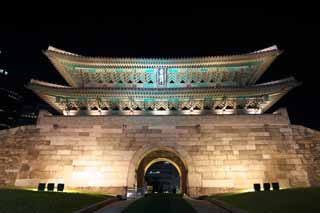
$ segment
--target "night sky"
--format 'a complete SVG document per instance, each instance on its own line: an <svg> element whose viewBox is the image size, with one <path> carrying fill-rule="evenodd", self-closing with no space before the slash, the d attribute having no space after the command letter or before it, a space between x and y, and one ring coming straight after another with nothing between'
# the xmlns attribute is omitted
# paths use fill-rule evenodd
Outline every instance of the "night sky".
<svg viewBox="0 0 320 213"><path fill-rule="evenodd" d="M291 76L302 82L302 86L293 89L267 112L272 112L280 107L287 107L291 122L320 130L320 96L318 72L320 71L316 64L319 59L317 50L319 34L317 30L318 25L315 19L299 16L298 12L254 8L250 9L211 9L207 8L171 13L155 13L169 16L129 16L91 17L55 16L51 18L44 18L47 16L1 19L0 38L0 68L4 69L9 72L9 78L6 85L0 85L17 91L23 95L26 104L37 105L41 100L23 86L32 78L58 84L67 84L42 52L50 45L61 49L79 54L93 56L130 57L175 57L210 56L245 53L275 45L284 51L269 68L258 82L259 83L280 79Z"/></svg>

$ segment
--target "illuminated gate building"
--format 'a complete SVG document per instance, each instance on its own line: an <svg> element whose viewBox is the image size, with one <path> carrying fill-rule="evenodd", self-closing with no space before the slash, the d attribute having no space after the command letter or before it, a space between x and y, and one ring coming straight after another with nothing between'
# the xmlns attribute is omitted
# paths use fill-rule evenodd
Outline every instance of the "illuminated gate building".
<svg viewBox="0 0 320 213"><path fill-rule="evenodd" d="M291 125L285 108L271 113L265 113L270 107L289 91L300 84L293 77L260 84L256 82L281 52L276 46L245 54L225 56L182 58L112 58L84 56L49 47L44 53L69 85L59 85L32 79L27 87L62 114L56 117L44 111L40 112L36 126L25 126L0 132L0 154L6 156L6 167L0 167L0 185L35 186L40 182L65 183L66 188L74 188L98 190L108 193L123 194L126 188L134 186L140 187L144 185L146 172L152 164L162 161L173 165L179 173L179 190L192 196L231 191L251 189L254 183L277 182L283 187L309 186L319 184L319 132L297 125Z"/></svg>

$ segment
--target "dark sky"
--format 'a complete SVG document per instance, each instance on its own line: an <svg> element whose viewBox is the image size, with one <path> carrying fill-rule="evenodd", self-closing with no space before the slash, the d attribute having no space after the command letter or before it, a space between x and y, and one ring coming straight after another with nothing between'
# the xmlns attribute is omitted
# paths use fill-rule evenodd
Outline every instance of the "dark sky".
<svg viewBox="0 0 320 213"><path fill-rule="evenodd" d="M248 9L208 9L200 9L186 10L180 13L176 12L172 13L167 12L162 16L121 16L99 17L53 16L24 17L18 17L10 19L0 19L0 48L2 52L0 56L0 66L9 72L9 80L5 86L19 91L25 98L26 103L35 104L40 101L37 97L22 87L32 78L62 84L67 84L42 53L49 45L79 54L94 56L147 57L173 57L218 55L244 53L275 45L284 51L265 73L258 83L276 80L286 77L293 76L304 84L290 92L268 111L272 112L279 107L287 107L293 124L299 124L320 130L320 96L318 72L320 71L316 65L318 58L319 34L316 29L320 26L314 18L303 15L295 11L290 11L252 8Z"/></svg>

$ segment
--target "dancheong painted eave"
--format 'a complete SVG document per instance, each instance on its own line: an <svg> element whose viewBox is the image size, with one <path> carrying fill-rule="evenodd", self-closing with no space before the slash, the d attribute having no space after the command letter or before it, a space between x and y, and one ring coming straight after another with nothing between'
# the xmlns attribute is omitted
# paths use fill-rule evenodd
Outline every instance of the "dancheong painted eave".
<svg viewBox="0 0 320 213"><path fill-rule="evenodd" d="M189 87L187 86L197 87L197 84L188 85L185 81L189 79L190 81L207 82L211 84L226 86L233 85L247 85L254 84L281 52L276 46L274 46L245 54L218 56L179 58L128 58L96 57L84 56L64 51L50 46L44 53L69 84L74 87L114 87L131 86L144 87L146 86L157 87L156 80L159 69L164 69L166 78L165 87ZM144 85L140 83L154 82L152 85ZM145 82L140 80L142 79L149 79ZM121 81L121 84L116 84Z"/></svg>
<svg viewBox="0 0 320 213"><path fill-rule="evenodd" d="M82 111L86 111L90 115L125 114L129 113L134 114L150 113L155 114L195 114L209 113L220 114L260 114L264 112L289 91L300 84L293 78L289 78L267 83L243 87L227 87L215 88L211 87L195 88L159 88L155 89L137 88L75 88L57 85L39 81L33 80L29 83L27 87L32 90L39 96L57 110L65 115L74 115L78 114Z"/></svg>

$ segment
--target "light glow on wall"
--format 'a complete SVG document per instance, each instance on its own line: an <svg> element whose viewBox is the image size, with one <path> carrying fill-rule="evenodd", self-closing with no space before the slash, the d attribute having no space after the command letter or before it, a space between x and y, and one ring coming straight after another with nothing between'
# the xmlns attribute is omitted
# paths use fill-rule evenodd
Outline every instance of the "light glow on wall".
<svg viewBox="0 0 320 213"><path fill-rule="evenodd" d="M100 181L103 177L101 173L94 171L86 170L88 171L83 171L73 172L72 174L71 181L70 185L71 184L75 186L99 186L100 184L99 179Z"/></svg>

